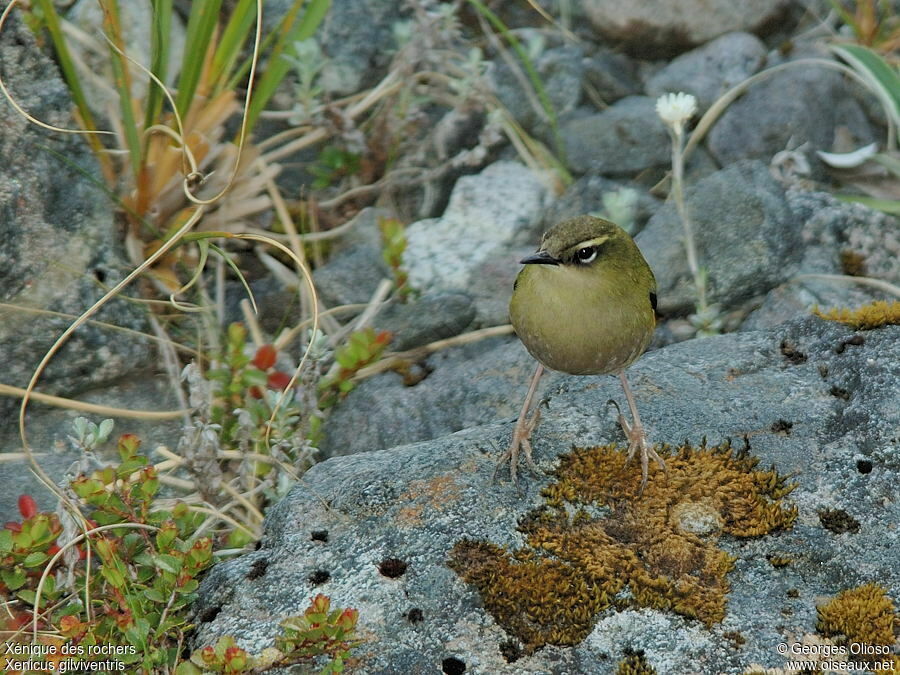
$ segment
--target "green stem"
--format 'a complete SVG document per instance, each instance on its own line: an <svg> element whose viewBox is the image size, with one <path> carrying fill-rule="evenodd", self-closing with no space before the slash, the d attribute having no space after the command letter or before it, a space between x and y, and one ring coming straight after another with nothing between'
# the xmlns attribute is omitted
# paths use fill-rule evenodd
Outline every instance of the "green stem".
<svg viewBox="0 0 900 675"><path fill-rule="evenodd" d="M701 314L707 309L705 279L699 267L692 223L689 216L684 196L683 179L684 172L683 137L681 129L671 129L672 147L672 194L684 232L684 241L689 269L692 275L697 295L697 314Z"/></svg>

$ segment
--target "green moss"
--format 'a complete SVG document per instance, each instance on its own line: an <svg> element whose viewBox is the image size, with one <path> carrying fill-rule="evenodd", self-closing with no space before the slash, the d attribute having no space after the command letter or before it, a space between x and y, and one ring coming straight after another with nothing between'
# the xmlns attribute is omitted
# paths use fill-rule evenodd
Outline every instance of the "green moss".
<svg viewBox="0 0 900 675"><path fill-rule="evenodd" d="M792 526L797 508L783 506L780 500L794 488L773 470L756 470L758 460L743 453L734 453L728 444L713 448L685 446L667 454L668 477L655 467L643 496L637 497L641 468L614 445L579 449L561 458L555 481L542 492L546 503L525 516L518 527L527 536L527 547L513 553L488 542L464 540L455 545L448 564L464 579L478 588L487 611L530 652L547 644L574 645L589 635L600 612L609 608L648 607L674 612L713 625L724 617L728 585L726 577L735 560L714 545L720 533L749 538Z"/></svg>
<svg viewBox="0 0 900 675"><path fill-rule="evenodd" d="M891 599L887 595L885 589L878 584L870 583L859 587L843 591L831 600L817 608L818 615L817 630L823 635L829 637L838 637L838 644L875 645L891 648L894 644L900 627L900 618ZM853 659L863 662L888 660L893 659L895 668L900 666L900 658L890 652L886 654L861 654Z"/></svg>
<svg viewBox="0 0 900 675"><path fill-rule="evenodd" d="M813 308L813 313L821 318L846 324L856 329L868 330L888 325L900 325L900 301L889 302L885 301L875 301L854 310L846 308L833 309L823 313L817 308Z"/></svg>

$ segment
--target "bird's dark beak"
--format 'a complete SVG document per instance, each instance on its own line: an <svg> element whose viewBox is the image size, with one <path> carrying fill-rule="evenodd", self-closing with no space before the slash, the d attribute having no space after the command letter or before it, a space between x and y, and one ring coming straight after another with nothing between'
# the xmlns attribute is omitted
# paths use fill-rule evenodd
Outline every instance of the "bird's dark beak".
<svg viewBox="0 0 900 675"><path fill-rule="evenodd" d="M522 264L540 264L559 265L560 261L545 251L539 251L536 253L528 256L519 261Z"/></svg>

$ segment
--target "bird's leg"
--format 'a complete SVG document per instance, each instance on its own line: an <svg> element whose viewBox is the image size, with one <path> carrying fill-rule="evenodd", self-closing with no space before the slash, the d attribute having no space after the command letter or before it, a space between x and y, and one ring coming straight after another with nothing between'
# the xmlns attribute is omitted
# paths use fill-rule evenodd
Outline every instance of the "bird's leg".
<svg viewBox="0 0 900 675"><path fill-rule="evenodd" d="M543 373L543 365L539 363L532 377L526 397L519 416L508 448L498 461L491 480L496 478L497 472L506 461L510 461L510 473L512 482L517 486L517 465L520 446L528 467L535 473L540 473L532 459L532 447L530 441L531 435L540 417L540 411L539 406L529 419L528 413L540 379Z"/></svg>
<svg viewBox="0 0 900 675"><path fill-rule="evenodd" d="M638 451L640 451L642 478L639 494L643 493L648 480L649 459L653 458L664 472L668 472L665 463L651 445L643 428L633 395L628 384L625 374L621 372L619 376L632 416L633 423L630 425L619 410L618 420L629 442L629 449L627 461L631 460Z"/></svg>

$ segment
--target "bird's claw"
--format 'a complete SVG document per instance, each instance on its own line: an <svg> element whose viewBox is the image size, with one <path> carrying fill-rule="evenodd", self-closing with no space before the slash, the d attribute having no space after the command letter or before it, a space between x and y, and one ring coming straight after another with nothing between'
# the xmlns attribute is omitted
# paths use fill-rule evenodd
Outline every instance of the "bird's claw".
<svg viewBox="0 0 900 675"><path fill-rule="evenodd" d="M527 466L530 471L539 476L541 472L535 464L532 457L532 447L530 438L540 418L540 406L534 410L530 418L518 420L509 445L507 449L499 459L492 475L492 482L496 482L497 472L508 460L511 480L518 490L518 476L517 472L518 458L521 450Z"/></svg>
<svg viewBox="0 0 900 675"><path fill-rule="evenodd" d="M620 414L619 420L629 441L629 449L625 464L629 463L635 455L640 451L641 470L642 478L639 490L638 496L642 495L648 482L649 468L649 462L651 458L656 461L662 471L668 476L667 466L664 461L649 442L642 427L629 425Z"/></svg>

